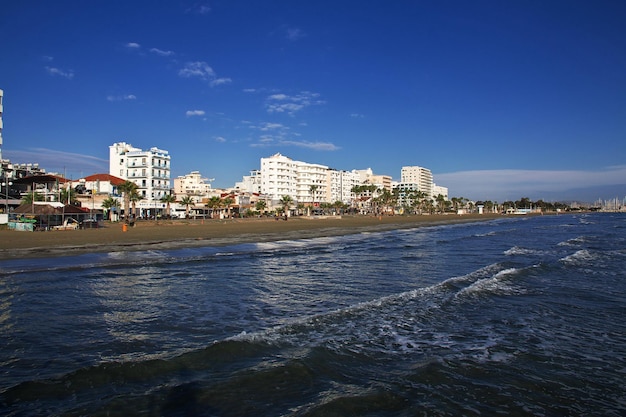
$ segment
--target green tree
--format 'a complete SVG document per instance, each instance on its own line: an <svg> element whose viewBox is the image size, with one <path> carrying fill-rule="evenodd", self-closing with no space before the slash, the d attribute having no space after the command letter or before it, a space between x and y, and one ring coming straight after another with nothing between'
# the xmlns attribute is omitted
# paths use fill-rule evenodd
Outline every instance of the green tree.
<svg viewBox="0 0 626 417"><path fill-rule="evenodd" d="M112 197L108 197L101 204L103 208L107 210L107 216L110 221L111 219L111 209L120 207L120 203L118 199Z"/></svg>
<svg viewBox="0 0 626 417"><path fill-rule="evenodd" d="M125 221L127 224L130 220L130 203L131 195L134 191L136 194L138 186L134 182L130 181L125 181L125 182L117 186L117 191L123 194L124 209L123 207L124 213Z"/></svg>
<svg viewBox="0 0 626 417"><path fill-rule="evenodd" d="M176 198L175 195L169 194L167 194L162 197L160 201L166 204L166 214L169 218L171 215L171 204L176 202Z"/></svg>
<svg viewBox="0 0 626 417"><path fill-rule="evenodd" d="M34 202L45 201L45 196L42 194L38 192L31 192L29 193L24 195L21 200L22 204L31 204Z"/></svg>
<svg viewBox="0 0 626 417"><path fill-rule="evenodd" d="M222 200L220 197L214 196L210 198L209 199L205 205L205 207L209 208L211 211L211 218L214 218L215 209L219 209L222 205Z"/></svg>
<svg viewBox="0 0 626 417"><path fill-rule="evenodd" d="M181 199L180 203L185 206L186 216L187 217L189 217L190 207L191 207L195 206L195 202L193 198L190 196L186 195Z"/></svg>
<svg viewBox="0 0 626 417"><path fill-rule="evenodd" d="M234 202L235 202L234 198L233 198L229 196L222 199L222 206L226 208L227 210L227 217L230 218L231 216L231 207Z"/></svg>
<svg viewBox="0 0 626 417"><path fill-rule="evenodd" d="M137 212L136 203L143 199L143 196L139 193L137 189L136 189L131 192L131 193L129 197L130 202L132 206L132 211L134 214L135 218L139 217ZM155 216L156 218L156 214L155 212Z"/></svg>
<svg viewBox="0 0 626 417"><path fill-rule="evenodd" d="M310 185L309 190L310 195L311 193L312 202L311 206L314 207L315 205L315 196L316 192L319 188L319 186L317 185ZM312 211L311 207L308 211L308 215L311 215L311 209Z"/></svg>
<svg viewBox="0 0 626 417"><path fill-rule="evenodd" d="M284 195L281 199L281 204L286 217L288 215L289 208L293 202L293 199L288 195Z"/></svg>
<svg viewBox="0 0 626 417"><path fill-rule="evenodd" d="M446 199L442 194L438 194L435 198L436 203L437 201L437 206L440 213L443 213L445 209L445 205Z"/></svg>
<svg viewBox="0 0 626 417"><path fill-rule="evenodd" d="M69 187L65 188L61 188L60 191L60 202L70 205L76 205L77 201L76 196L76 192L73 188Z"/></svg>
<svg viewBox="0 0 626 417"><path fill-rule="evenodd" d="M266 208L267 204L265 200L258 200L255 205L255 209L261 214L263 214Z"/></svg>

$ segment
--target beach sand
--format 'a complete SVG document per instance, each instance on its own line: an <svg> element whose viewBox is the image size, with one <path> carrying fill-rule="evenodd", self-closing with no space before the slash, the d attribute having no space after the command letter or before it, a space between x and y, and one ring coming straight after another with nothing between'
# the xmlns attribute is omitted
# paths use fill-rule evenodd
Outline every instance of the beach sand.
<svg viewBox="0 0 626 417"><path fill-rule="evenodd" d="M124 231L122 223L103 222L103 227L97 229L29 232L9 230L0 230L0 259L11 259L75 255L83 253L170 249L204 246L221 246L242 243L284 240L343 235L368 231L381 231L451 223L484 221L502 217L494 214L473 215L424 215L402 216L327 216L293 217L286 221L269 218L256 218L219 220L211 219L201 220L141 221Z"/></svg>

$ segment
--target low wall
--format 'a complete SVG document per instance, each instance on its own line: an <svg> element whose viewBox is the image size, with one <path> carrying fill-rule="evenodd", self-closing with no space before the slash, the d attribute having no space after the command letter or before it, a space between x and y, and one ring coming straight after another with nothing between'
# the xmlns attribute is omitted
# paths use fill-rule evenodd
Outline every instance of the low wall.
<svg viewBox="0 0 626 417"><path fill-rule="evenodd" d="M10 230L25 231L34 231L34 226L36 226L32 223L11 222L8 222L8 227Z"/></svg>

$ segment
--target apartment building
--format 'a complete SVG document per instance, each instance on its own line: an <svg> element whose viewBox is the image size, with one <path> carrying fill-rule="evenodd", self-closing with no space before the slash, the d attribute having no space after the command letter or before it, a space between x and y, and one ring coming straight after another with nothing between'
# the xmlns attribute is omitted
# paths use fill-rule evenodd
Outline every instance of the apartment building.
<svg viewBox="0 0 626 417"><path fill-rule="evenodd" d="M137 204L140 209L149 210L162 208L160 201L163 196L170 194L171 189L170 180L170 170L171 158L168 151L153 147L148 150L142 150L124 142L120 142L110 145L109 174L135 183L142 198Z"/></svg>
<svg viewBox="0 0 626 417"><path fill-rule="evenodd" d="M329 169L327 175L327 193L325 197L322 201L333 203L337 201L340 201L345 204L351 204L354 194L352 191L353 187L361 184L360 175L354 172Z"/></svg>
<svg viewBox="0 0 626 417"><path fill-rule="evenodd" d="M242 181L237 184L237 188L250 192L264 195L274 205L278 205L283 196L288 195L297 203L316 205L323 202L330 202L341 201L348 205L353 197L352 188L356 185L361 184L361 176L356 172L341 171L330 168L324 165L295 161L278 153L270 157L261 159L261 166L260 170L251 171L251 175L243 177Z"/></svg>
<svg viewBox="0 0 626 417"><path fill-rule="evenodd" d="M267 196L271 201L273 205L278 205L281 198L286 195L297 201L297 182L298 172L297 174L298 165L291 159L278 153L268 158L261 158L261 192Z"/></svg>
<svg viewBox="0 0 626 417"><path fill-rule="evenodd" d="M190 196L196 203L200 203L203 199L207 199L213 192L210 182L214 179L203 178L199 171L193 171L186 175L177 177L174 181L174 192L176 196L176 199L180 201L184 196Z"/></svg>
<svg viewBox="0 0 626 417"><path fill-rule="evenodd" d="M401 168L401 184L413 184L417 185L417 190L426 194L429 198L433 198L433 177L432 173L429 169L418 166L405 166Z"/></svg>

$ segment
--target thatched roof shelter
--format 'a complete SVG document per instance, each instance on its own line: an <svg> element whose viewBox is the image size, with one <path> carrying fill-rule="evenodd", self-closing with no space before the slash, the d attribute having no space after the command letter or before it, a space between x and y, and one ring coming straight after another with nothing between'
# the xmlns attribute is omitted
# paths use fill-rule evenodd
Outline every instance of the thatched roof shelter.
<svg viewBox="0 0 626 417"><path fill-rule="evenodd" d="M23 204L14 209L12 213L19 214L42 215L57 215L80 214L84 215L89 213L90 210L70 205L65 205L61 203L53 202L33 202L35 203Z"/></svg>

